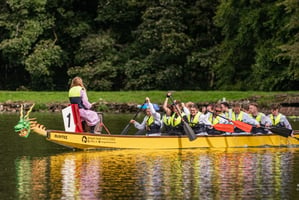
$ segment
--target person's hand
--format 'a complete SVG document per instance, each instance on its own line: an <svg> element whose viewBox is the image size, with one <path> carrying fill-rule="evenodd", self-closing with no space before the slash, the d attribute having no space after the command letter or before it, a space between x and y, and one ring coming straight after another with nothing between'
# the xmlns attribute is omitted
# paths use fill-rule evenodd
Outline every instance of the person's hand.
<svg viewBox="0 0 299 200"><path fill-rule="evenodd" d="M92 102L91 105L90 109L93 109L96 103L97 102Z"/></svg>
<svg viewBox="0 0 299 200"><path fill-rule="evenodd" d="M130 119L130 123L134 124L135 122L136 121L132 119L131 121Z"/></svg>
<svg viewBox="0 0 299 200"><path fill-rule="evenodd" d="M262 126L258 123L256 126L256 128L260 128Z"/></svg>
<svg viewBox="0 0 299 200"><path fill-rule="evenodd" d="M149 97L146 97L145 100L148 104L150 101Z"/></svg>
<svg viewBox="0 0 299 200"><path fill-rule="evenodd" d="M168 92L166 96L168 99L171 95L171 92Z"/></svg>
<svg viewBox="0 0 299 200"><path fill-rule="evenodd" d="M294 135L294 131L292 131L290 135L290 137L296 137Z"/></svg>

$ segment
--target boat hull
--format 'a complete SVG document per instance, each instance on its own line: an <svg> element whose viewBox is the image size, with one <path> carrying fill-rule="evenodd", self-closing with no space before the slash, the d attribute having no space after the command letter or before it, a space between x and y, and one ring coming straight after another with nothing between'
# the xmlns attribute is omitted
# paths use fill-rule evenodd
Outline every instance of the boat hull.
<svg viewBox="0 0 299 200"><path fill-rule="evenodd" d="M67 147L79 149L173 149L196 148L227 148L262 147L299 147L299 143L298 134L295 135L295 138L291 137L283 137L275 134L257 135L248 134L232 135L220 135L198 136L196 140L190 142L188 136L140 136L118 135L112 135L81 133L66 132L62 131L49 130L47 133L47 140Z"/></svg>

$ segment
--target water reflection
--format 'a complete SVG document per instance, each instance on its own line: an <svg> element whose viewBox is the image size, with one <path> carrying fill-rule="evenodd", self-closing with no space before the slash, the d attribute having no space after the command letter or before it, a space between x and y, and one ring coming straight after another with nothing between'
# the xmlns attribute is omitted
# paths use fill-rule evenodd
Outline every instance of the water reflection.
<svg viewBox="0 0 299 200"><path fill-rule="evenodd" d="M31 160L30 157L23 157L16 160L17 180L17 187L18 199L46 199L47 191L47 181L48 183L47 173L48 163L46 158L44 159L37 159Z"/></svg>
<svg viewBox="0 0 299 200"><path fill-rule="evenodd" d="M296 197L297 193L292 193L290 188L294 185L293 173L294 169L298 171L298 163L294 164L294 149L230 149L226 151L193 150L175 151L133 151L129 150L96 152L74 152L38 158L26 157L17 158L15 162L17 174L17 191L19 199L147 199L263 199L288 199Z"/></svg>

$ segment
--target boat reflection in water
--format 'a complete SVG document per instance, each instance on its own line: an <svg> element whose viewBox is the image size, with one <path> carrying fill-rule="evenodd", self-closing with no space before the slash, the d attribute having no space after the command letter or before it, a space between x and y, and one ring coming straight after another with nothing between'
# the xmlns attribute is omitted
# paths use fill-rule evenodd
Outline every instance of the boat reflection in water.
<svg viewBox="0 0 299 200"><path fill-rule="evenodd" d="M294 199L298 195L294 187L295 177L293 171L298 168L298 159L294 159L294 153L297 149L272 148L243 149L187 150L140 151L136 150L102 151L78 152L67 153L44 157L24 157L16 159L18 199L237 199L241 198L252 199Z"/></svg>

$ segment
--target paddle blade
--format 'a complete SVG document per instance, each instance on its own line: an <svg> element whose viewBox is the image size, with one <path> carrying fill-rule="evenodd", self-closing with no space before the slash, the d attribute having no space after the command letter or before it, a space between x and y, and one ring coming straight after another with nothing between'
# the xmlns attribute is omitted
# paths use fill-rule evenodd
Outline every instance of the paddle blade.
<svg viewBox="0 0 299 200"><path fill-rule="evenodd" d="M235 126L242 130L246 132L251 132L252 128L252 126L243 122L239 121L232 121Z"/></svg>
<svg viewBox="0 0 299 200"><path fill-rule="evenodd" d="M196 139L197 137L193 130L189 125L187 122L183 121L184 123L183 127L185 132L188 136L189 140L192 141Z"/></svg>
<svg viewBox="0 0 299 200"><path fill-rule="evenodd" d="M228 132L234 132L234 126L231 124L217 124L213 125L214 129L221 131Z"/></svg>
<svg viewBox="0 0 299 200"><path fill-rule="evenodd" d="M122 130L121 135L126 135L130 127L131 123L128 123L130 124L126 124L128 125Z"/></svg>
<svg viewBox="0 0 299 200"><path fill-rule="evenodd" d="M269 130L273 133L277 134L284 137L287 137L291 135L292 131L293 130L282 127L271 127Z"/></svg>

